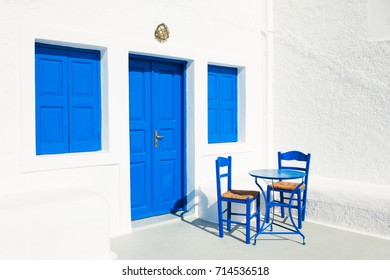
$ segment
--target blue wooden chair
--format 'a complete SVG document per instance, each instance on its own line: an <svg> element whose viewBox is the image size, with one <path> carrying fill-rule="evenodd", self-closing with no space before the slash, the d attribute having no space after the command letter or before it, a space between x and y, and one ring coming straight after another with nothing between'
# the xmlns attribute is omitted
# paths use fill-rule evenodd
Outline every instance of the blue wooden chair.
<svg viewBox="0 0 390 280"><path fill-rule="evenodd" d="M285 208L290 207L297 210L298 229L302 228L302 223L305 219L309 172L311 156L310 152L307 154L297 151L291 151L283 153L278 151L278 169L289 169L303 171L307 174L303 179L303 185L302 182L280 181L274 182L273 185L267 185L266 207L265 216L267 224L270 219L270 209L275 206L280 206L281 210L281 217L285 218ZM279 196L275 196L275 192Z"/></svg>
<svg viewBox="0 0 390 280"><path fill-rule="evenodd" d="M259 232L260 222L260 196L259 191L245 190L232 190L232 159L230 155L228 158L220 157L216 158L216 172L217 194L218 213L219 231L219 235L222 239L224 235L223 223L227 222L227 230L231 232L231 223L246 226L246 243L250 244L250 223L252 218L256 217L256 232ZM232 212L232 203L242 204L245 205L245 213L240 213ZM232 216L241 216L245 217L245 222L232 220ZM255 210L252 214L251 206L254 201L256 202ZM227 190L222 193L221 186L224 185ZM222 185L222 178L226 178L227 182ZM226 202L227 207L223 210L223 202ZM225 173L221 171L222 168L227 169ZM223 218L225 212L227 218Z"/></svg>

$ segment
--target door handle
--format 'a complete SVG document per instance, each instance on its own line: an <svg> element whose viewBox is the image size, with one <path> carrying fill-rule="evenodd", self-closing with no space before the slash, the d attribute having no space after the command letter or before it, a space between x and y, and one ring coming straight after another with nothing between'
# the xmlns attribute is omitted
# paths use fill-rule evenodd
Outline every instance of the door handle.
<svg viewBox="0 0 390 280"><path fill-rule="evenodd" d="M158 144L159 140L162 140L165 136L158 135L158 131L156 129L154 132L154 144L155 148L158 148Z"/></svg>

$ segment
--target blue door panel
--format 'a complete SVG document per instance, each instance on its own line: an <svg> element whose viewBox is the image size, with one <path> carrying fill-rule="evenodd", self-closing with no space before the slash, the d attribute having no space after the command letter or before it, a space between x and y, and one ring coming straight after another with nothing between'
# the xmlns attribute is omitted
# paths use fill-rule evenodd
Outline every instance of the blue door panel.
<svg viewBox="0 0 390 280"><path fill-rule="evenodd" d="M173 159L169 159L167 160L160 160L159 165L159 169L162 175L163 174L165 175L161 177L159 184L157 195L158 193L158 200L160 204L169 204L168 207L173 205L171 200L177 200L176 196L175 171L176 166L176 161ZM161 207L162 211L165 207Z"/></svg>
<svg viewBox="0 0 390 280"><path fill-rule="evenodd" d="M237 125L237 92L236 77L237 73L234 70L222 68L221 71L220 85L221 91L221 106L220 110L221 114L221 131L220 138L221 142L232 142L237 141L237 135L236 131Z"/></svg>
<svg viewBox="0 0 390 280"><path fill-rule="evenodd" d="M42 154L59 153L66 152L68 147L67 140L67 130L63 129L64 123L64 111L62 107L45 107L41 106L39 116L39 123L37 123L40 132L37 136L37 140L40 144L40 148L38 152Z"/></svg>
<svg viewBox="0 0 390 280"><path fill-rule="evenodd" d="M183 193L182 186L182 136L181 127L182 123L183 65L169 62L158 62L153 60L130 57L129 61L130 121L131 200L133 220L166 213L178 208L182 207L182 197ZM158 141L158 147L155 147L154 136L155 131L164 138ZM142 163L143 168L139 168Z"/></svg>
<svg viewBox="0 0 390 280"><path fill-rule="evenodd" d="M135 220L151 215L151 199L150 188L145 187L150 185L150 176L149 171L150 167L144 162L136 162L130 164L130 169L131 175L130 179L131 186L134 186L131 191L131 205L132 209L131 216L132 220Z"/></svg>
<svg viewBox="0 0 390 280"><path fill-rule="evenodd" d="M209 66L208 81L208 143L215 143L219 142L219 106L217 74L211 71L216 69L212 68L214 67Z"/></svg>
<svg viewBox="0 0 390 280"><path fill-rule="evenodd" d="M154 166L153 186L158 189L153 192L153 205L155 213L167 213L180 204L181 198L181 177L182 172L181 167L181 135L180 131L181 123L181 110L182 86L181 76L182 66L170 63L155 62L153 65L152 84L154 87L153 119L154 129L158 131L158 134L164 137L159 143L159 148L154 150L153 162Z"/></svg>
<svg viewBox="0 0 390 280"><path fill-rule="evenodd" d="M65 56L66 52L59 50L47 50L43 48L37 48L35 57L36 89L36 154L47 154L64 153L68 151L69 142L68 137L68 92L67 83L63 81L67 78L67 65Z"/></svg>
<svg viewBox="0 0 390 280"><path fill-rule="evenodd" d="M236 131L235 120L235 111L231 109L223 109L220 111L221 117L221 123L220 132L221 130L220 137L220 142L232 142L237 141L237 137L235 131Z"/></svg>
<svg viewBox="0 0 390 280"><path fill-rule="evenodd" d="M100 125L100 90L98 87L99 71L98 54L93 53L69 52L68 66L69 80L69 84L70 128L70 152L91 151L101 150L100 132L101 130Z"/></svg>
<svg viewBox="0 0 390 280"><path fill-rule="evenodd" d="M151 215L151 175L151 158L150 156L152 147L149 145L153 140L151 133L151 116L150 99L151 99L150 74L151 68L149 63L144 61L132 60L129 64L129 107L130 129L130 151L131 197L131 219L135 220L146 217Z"/></svg>
<svg viewBox="0 0 390 280"><path fill-rule="evenodd" d="M175 152L176 150L177 138L176 140L175 136L177 132L174 128L162 128L159 130L159 134L163 136L165 138L163 140L159 142L159 147L158 145L159 153L163 152L168 153Z"/></svg>

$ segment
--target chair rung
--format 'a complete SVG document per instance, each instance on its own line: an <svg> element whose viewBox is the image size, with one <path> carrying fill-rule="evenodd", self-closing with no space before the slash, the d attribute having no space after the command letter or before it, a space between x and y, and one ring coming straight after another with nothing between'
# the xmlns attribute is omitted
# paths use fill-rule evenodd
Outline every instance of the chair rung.
<svg viewBox="0 0 390 280"><path fill-rule="evenodd" d="M233 213L232 211L231 215L242 216L246 216L246 214L242 213Z"/></svg>
<svg viewBox="0 0 390 280"><path fill-rule="evenodd" d="M282 203L281 201L281 200L274 199L273 201L280 203ZM283 202L285 204L289 204L285 201L289 201L289 199L284 199L285 202ZM299 201L296 199L292 199L292 201Z"/></svg>
<svg viewBox="0 0 390 280"><path fill-rule="evenodd" d="M299 206L295 205L291 205L286 203L283 203L279 201L273 201L269 203L271 207L275 206L286 207L296 208Z"/></svg>
<svg viewBox="0 0 390 280"><path fill-rule="evenodd" d="M242 216L246 216L246 214L244 213L233 213L232 211L231 215ZM258 212L254 211L256 212L251 213L250 216L252 216L256 214Z"/></svg>
<svg viewBox="0 0 390 280"><path fill-rule="evenodd" d="M284 197L284 200L289 200L291 199L289 198L291 197ZM291 200L293 201L297 201L299 199L295 198L292 198ZM302 200L302 199L301 198L301 200Z"/></svg>
<svg viewBox="0 0 390 280"><path fill-rule="evenodd" d="M221 220L224 222L228 222L241 225L246 225L246 223L245 222L241 222L230 220L223 220L225 219Z"/></svg>
<svg viewBox="0 0 390 280"><path fill-rule="evenodd" d="M231 215L240 216L246 217L245 216L247 215L243 213L231 213ZM250 217L251 220L257 213L256 211L252 213L251 213L249 217Z"/></svg>

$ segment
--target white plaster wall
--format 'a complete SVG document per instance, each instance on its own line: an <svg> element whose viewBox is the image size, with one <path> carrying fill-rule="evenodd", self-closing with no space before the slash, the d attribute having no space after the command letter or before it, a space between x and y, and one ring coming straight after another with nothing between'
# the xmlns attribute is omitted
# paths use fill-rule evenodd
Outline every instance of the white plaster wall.
<svg viewBox="0 0 390 280"><path fill-rule="evenodd" d="M377 40L390 40L390 1L384 0L367 0L367 4L368 12L367 10L368 24L368 39L376 41Z"/></svg>
<svg viewBox="0 0 390 280"><path fill-rule="evenodd" d="M368 9L367 0L276 0L274 6L274 22L275 26L274 45L274 153L278 150L295 149L312 152L312 165L311 174L317 178L310 183L312 206L307 218L320 222L339 226L389 238L390 171L390 41L368 41ZM341 206L337 210L322 204L324 196L330 204ZM375 219L376 225L362 229L361 222L371 226ZM357 215L362 210L367 214ZM343 216L345 222L339 223Z"/></svg>
<svg viewBox="0 0 390 280"><path fill-rule="evenodd" d="M201 217L213 220L216 214L211 206L215 204L215 179L214 160L217 155L233 155L237 181L253 184L247 173L250 169L263 166L266 161L266 79L264 67L267 57L263 51L267 40L260 32L264 2L253 0L237 1L215 0L211 1L149 0L145 1L127 0L108 1L76 0L63 1L59 0L0 0L0 46L2 57L0 68L0 126L2 133L0 139L0 195L12 193L50 190L57 187L84 187L101 195L108 203L110 236L131 232L130 211L130 193L128 115L128 54L133 53L179 59L188 61L187 76L187 185L189 197L189 208L200 204L198 212ZM35 156L34 67L34 41L47 42L62 45L99 49L102 54L102 104L103 148L100 152L42 156ZM240 73L240 133L239 144L207 145L207 63L240 67ZM154 40L154 29L161 21L169 26L171 33L169 40L162 44Z"/></svg>
<svg viewBox="0 0 390 280"><path fill-rule="evenodd" d="M81 187L69 188L71 187L61 188L55 186L50 190L28 192L19 192L11 194L4 194L0 196L0 219L2 227L0 234L0 260L8 259L112 259L116 255L110 251L108 204L100 195Z"/></svg>

